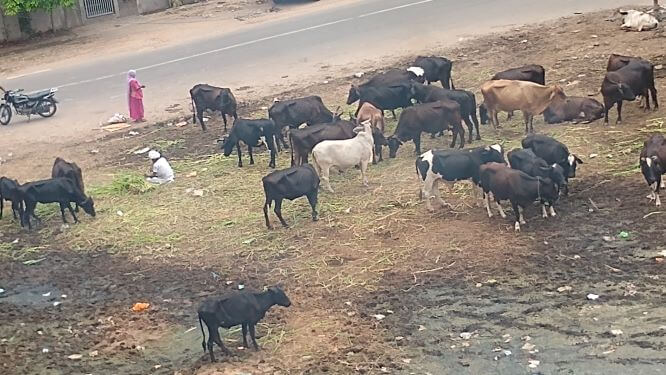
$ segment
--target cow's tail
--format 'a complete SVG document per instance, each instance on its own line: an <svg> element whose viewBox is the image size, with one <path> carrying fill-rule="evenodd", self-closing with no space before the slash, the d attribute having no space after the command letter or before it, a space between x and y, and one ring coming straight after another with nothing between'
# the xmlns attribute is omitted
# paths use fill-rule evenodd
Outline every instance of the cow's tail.
<svg viewBox="0 0 666 375"><path fill-rule="evenodd" d="M193 114L193 123L196 124L196 117L197 119L196 112L196 107L195 102L193 98L192 93L191 94L191 98Z"/></svg>
<svg viewBox="0 0 666 375"><path fill-rule="evenodd" d="M206 350L206 339L205 332L203 328L202 319L200 314L199 313L198 318L199 322L203 338L202 341L202 346L205 354Z"/></svg>
<svg viewBox="0 0 666 375"><path fill-rule="evenodd" d="M293 150L294 150L293 146L292 135L290 131L288 134L288 135L290 150L291 166L293 166L295 165L294 158L294 154Z"/></svg>

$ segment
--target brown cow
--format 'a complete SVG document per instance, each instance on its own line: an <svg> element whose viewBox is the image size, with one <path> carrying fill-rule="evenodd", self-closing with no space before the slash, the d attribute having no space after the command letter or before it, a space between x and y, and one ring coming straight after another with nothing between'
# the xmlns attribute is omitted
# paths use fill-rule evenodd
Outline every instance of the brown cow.
<svg viewBox="0 0 666 375"><path fill-rule="evenodd" d="M564 99L559 99L553 100L546 110L543 112L545 123L553 124L571 121L575 123L583 119L585 124L604 117L604 106L598 101L592 98L572 96L568 96Z"/></svg>
<svg viewBox="0 0 666 375"><path fill-rule="evenodd" d="M545 86L531 82L524 81L504 80L492 80L484 83L481 88L482 95L492 123L495 128L499 128L499 122L497 115L499 111L504 111L521 110L524 116L526 133L533 132L533 117L544 112L544 111L556 97L564 98L565 94L560 86L556 85Z"/></svg>
<svg viewBox="0 0 666 375"><path fill-rule="evenodd" d="M370 121L372 127L379 129L382 133L384 132L385 124L383 111L377 108L369 102L363 103L358 112L356 123L358 125L365 121Z"/></svg>

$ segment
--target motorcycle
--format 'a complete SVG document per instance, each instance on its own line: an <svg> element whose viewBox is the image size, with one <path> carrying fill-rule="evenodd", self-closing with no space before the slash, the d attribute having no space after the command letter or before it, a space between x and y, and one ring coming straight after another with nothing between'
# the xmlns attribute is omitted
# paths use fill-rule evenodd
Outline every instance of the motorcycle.
<svg viewBox="0 0 666 375"><path fill-rule="evenodd" d="M58 89L54 88L37 92L22 95L23 89L15 90L6 90L0 86L0 90L3 93L2 102L0 102L0 125L8 125L12 118L12 106L16 114L28 116L30 120L30 116L36 114L42 117L47 118L52 116L56 113L57 107L56 103L58 103L54 96Z"/></svg>

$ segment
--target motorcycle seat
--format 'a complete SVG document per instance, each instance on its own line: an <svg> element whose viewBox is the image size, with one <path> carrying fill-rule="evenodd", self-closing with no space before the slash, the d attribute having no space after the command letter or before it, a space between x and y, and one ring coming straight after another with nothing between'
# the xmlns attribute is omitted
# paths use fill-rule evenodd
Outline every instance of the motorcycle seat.
<svg viewBox="0 0 666 375"><path fill-rule="evenodd" d="M20 96L23 96L30 100L34 100L42 98L51 93L51 92L50 88L49 90L44 90L36 92L25 94Z"/></svg>

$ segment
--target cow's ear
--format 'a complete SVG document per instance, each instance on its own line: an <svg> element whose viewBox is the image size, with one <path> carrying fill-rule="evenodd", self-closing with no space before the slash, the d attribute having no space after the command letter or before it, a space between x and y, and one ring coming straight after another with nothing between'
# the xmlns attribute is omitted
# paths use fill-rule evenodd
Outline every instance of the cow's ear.
<svg viewBox="0 0 666 375"><path fill-rule="evenodd" d="M576 162L580 164L584 164L583 160L581 160L578 156L574 155Z"/></svg>

